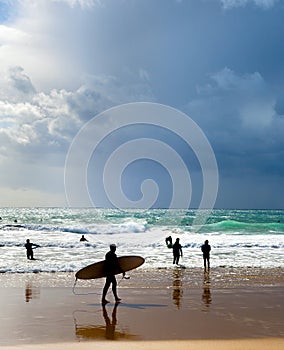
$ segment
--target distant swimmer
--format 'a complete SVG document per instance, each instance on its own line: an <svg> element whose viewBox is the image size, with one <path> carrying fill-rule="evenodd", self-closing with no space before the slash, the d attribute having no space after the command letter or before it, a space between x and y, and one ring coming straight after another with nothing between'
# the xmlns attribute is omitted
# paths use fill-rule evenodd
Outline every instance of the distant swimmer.
<svg viewBox="0 0 284 350"><path fill-rule="evenodd" d="M173 237L169 236L167 237L166 237L165 241L168 248L172 248L172 238Z"/></svg>
<svg viewBox="0 0 284 350"><path fill-rule="evenodd" d="M26 242L25 246L27 255L27 259L31 260L35 260L33 256L33 249L41 246L38 245L33 243L32 244L28 238L26 241Z"/></svg>
<svg viewBox="0 0 284 350"><path fill-rule="evenodd" d="M204 270L206 270L206 263L207 261L208 271L210 268L210 256L211 246L209 245L209 241L207 240L206 239L204 243L201 247L201 249L203 253L204 266Z"/></svg>
<svg viewBox="0 0 284 350"><path fill-rule="evenodd" d="M80 241L88 241L84 236L83 234L80 239Z"/></svg>
<svg viewBox="0 0 284 350"><path fill-rule="evenodd" d="M112 283L112 291L114 296L117 303L121 300L118 296L117 293L117 283L115 275L115 270L117 270L117 268L123 273L123 277L125 277L125 273L121 268L119 264L117 256L115 253L116 249L116 245L111 243L110 247L110 251L105 255L105 264L106 280L105 285L103 289L102 300L102 304L104 305L110 302L106 299L106 297L107 293L110 286Z"/></svg>
<svg viewBox="0 0 284 350"><path fill-rule="evenodd" d="M180 240L178 237L172 247L173 249L173 264L178 264L179 262L180 257L182 257L183 256L182 247L180 243L179 244Z"/></svg>

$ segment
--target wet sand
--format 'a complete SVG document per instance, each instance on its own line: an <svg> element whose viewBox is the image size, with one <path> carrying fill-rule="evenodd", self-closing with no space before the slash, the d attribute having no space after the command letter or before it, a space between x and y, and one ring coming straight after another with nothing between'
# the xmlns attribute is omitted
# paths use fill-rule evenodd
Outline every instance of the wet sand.
<svg viewBox="0 0 284 350"><path fill-rule="evenodd" d="M99 303L104 280L78 281L74 290L74 273L37 274L0 274L0 297L1 309L0 346L9 348L44 349L52 348L89 349L104 347L116 349L123 347L134 349L167 349L169 346L182 349L224 349L284 349L284 343L284 278L282 269L247 269L217 268L205 274L201 269L190 269L175 268L169 269L151 270L139 269L130 273L131 279L122 281L118 276L119 285L118 289L122 302L116 306L113 302L113 297L111 293L107 297L112 302L104 307Z"/></svg>

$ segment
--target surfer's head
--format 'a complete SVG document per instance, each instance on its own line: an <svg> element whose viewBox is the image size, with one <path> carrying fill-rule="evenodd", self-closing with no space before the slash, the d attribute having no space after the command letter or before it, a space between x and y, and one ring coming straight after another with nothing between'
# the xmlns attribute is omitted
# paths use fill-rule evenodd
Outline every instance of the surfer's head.
<svg viewBox="0 0 284 350"><path fill-rule="evenodd" d="M116 249L116 245L115 244L111 244L110 246L110 250L114 252Z"/></svg>

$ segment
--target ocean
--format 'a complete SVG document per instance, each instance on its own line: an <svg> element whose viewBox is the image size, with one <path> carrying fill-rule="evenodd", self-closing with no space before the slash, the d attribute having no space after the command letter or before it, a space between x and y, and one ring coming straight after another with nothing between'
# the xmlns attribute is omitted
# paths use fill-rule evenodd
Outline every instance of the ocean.
<svg viewBox="0 0 284 350"><path fill-rule="evenodd" d="M199 226L194 223L196 215L196 210L168 210L164 209L130 210L87 208L0 208L0 252L1 256L0 273L61 272L74 272L89 264L102 260L109 249L109 245L113 243L117 245L117 255L142 255L145 259L145 264L140 268L172 268L172 250L165 245L165 238L171 235L174 240L178 237L183 248L183 256L179 263L189 268L203 267L202 253L200 247L207 238L211 247L211 267L284 267L284 210L227 210L213 209L209 215L205 210L206 222ZM41 246L34 250L35 261L27 260L25 246L26 239ZM79 242L82 235L89 241Z"/></svg>

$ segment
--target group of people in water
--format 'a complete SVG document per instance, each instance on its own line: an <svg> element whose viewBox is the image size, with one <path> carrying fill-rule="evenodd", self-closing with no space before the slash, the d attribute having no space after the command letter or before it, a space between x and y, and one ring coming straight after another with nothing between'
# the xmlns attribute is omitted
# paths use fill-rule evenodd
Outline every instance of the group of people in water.
<svg viewBox="0 0 284 350"><path fill-rule="evenodd" d="M172 248L173 250L173 264L179 264L179 258L183 256L182 247L180 243L180 239L176 237L176 241L173 245L172 237L168 235L165 240L168 248ZM210 270L210 255L211 247L208 240L205 240L204 244L201 246L201 250L203 254L204 267L205 271L206 269Z"/></svg>
<svg viewBox="0 0 284 350"><path fill-rule="evenodd" d="M117 290L117 283L115 275L115 271L119 270L123 274L123 278L125 278L125 272L121 269L116 253L116 245L111 243L110 249L105 256L105 271L106 279L102 294L101 302L103 306L110 302L106 298L109 288L112 284L112 290L116 303L118 303L122 300L118 297ZM183 256L182 247L180 243L180 239L177 237L174 244L170 235L166 240L167 247L173 249L173 264L179 264L179 259ZM201 247L203 255L204 264L204 268L206 271L206 265L209 270L210 268L210 252L211 248L207 239ZM25 244L27 259L31 260L35 260L33 254L33 249L41 246L31 242L28 238ZM83 234L79 241L87 241Z"/></svg>

